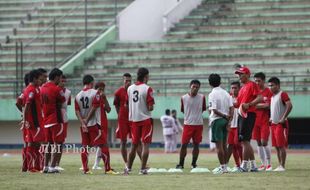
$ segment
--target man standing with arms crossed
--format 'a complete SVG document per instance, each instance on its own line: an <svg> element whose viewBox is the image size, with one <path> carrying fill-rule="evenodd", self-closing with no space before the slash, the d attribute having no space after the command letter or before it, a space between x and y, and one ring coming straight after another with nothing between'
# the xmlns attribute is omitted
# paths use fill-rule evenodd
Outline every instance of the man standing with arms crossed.
<svg viewBox="0 0 310 190"><path fill-rule="evenodd" d="M262 96L262 101L256 105L256 119L252 135L252 138L257 141L257 148L258 154L261 160L261 166L257 169L260 171L264 170L268 171L272 171L271 161L270 160L271 156L271 152L269 147L268 145L268 141L270 132L269 123L270 111L269 113L270 102L272 94L269 88L265 86L265 74L261 72L254 74L254 79L256 83L259 87L260 89L260 93Z"/></svg>
<svg viewBox="0 0 310 190"><path fill-rule="evenodd" d="M254 152L252 147L250 143L252 132L255 122L256 116L255 111L255 107L262 99L259 93L259 88L257 84L250 80L251 71L245 66L237 69L234 73L239 75L240 82L244 84L243 85L239 92L237 100L234 107L238 108L239 115L238 120L238 131L239 141L242 142L243 152L243 160L240 169L244 172L248 172L248 163L250 160L250 172L254 172L258 171L255 161Z"/></svg>
<svg viewBox="0 0 310 190"><path fill-rule="evenodd" d="M147 174L147 170L146 166L149 154L149 145L152 141L153 126L153 122L151 116L151 112L155 103L153 96L153 89L147 85L149 78L149 73L148 69L144 68L139 68L137 74L137 82L129 87L127 91L128 98L129 112L129 120L131 123L132 146L130 151L129 156L128 162L126 167L124 173L127 174L131 171L132 165L135 158L138 145L141 140L142 143L142 159L141 168L139 174Z"/></svg>
<svg viewBox="0 0 310 190"><path fill-rule="evenodd" d="M197 161L199 154L199 145L202 139L203 123L203 118L202 114L206 109L206 104L205 95L198 93L201 84L199 80L192 80L190 83L190 93L186 94L181 97L181 110L184 114L184 125L183 129L181 147L179 159L179 164L175 167L178 169L184 169L184 162L187 152L187 146L192 138L193 145L192 158L192 162L191 167L196 169L197 165Z"/></svg>

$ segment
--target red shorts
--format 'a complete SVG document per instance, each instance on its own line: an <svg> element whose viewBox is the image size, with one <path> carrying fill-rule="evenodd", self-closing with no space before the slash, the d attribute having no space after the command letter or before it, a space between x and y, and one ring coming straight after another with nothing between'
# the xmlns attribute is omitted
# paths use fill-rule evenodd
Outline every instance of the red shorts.
<svg viewBox="0 0 310 190"><path fill-rule="evenodd" d="M26 133L25 142L32 143L44 142L45 138L44 132L44 128L43 128L37 127L39 128L32 128L26 129L25 135Z"/></svg>
<svg viewBox="0 0 310 190"><path fill-rule="evenodd" d="M136 145L137 144L140 142L141 139L142 143L150 143L152 142L153 126L153 122L151 118L143 121L137 122L132 122L131 125L131 129L132 143Z"/></svg>
<svg viewBox="0 0 310 190"><path fill-rule="evenodd" d="M272 146L277 147L288 147L288 134L289 128L288 121L286 121L286 128L284 128L282 124L273 124L271 125L272 131Z"/></svg>
<svg viewBox="0 0 310 190"><path fill-rule="evenodd" d="M99 125L95 125L95 126L88 127L88 132L83 132L81 127L80 129L82 141L82 145L85 146L95 146L102 145L107 143L107 137L104 132Z"/></svg>
<svg viewBox="0 0 310 190"><path fill-rule="evenodd" d="M131 125L129 121L127 120L123 120L119 119L118 122L118 126L116 130L116 138L120 139L122 141L126 141L128 137L131 138L131 128L130 124Z"/></svg>
<svg viewBox="0 0 310 190"><path fill-rule="evenodd" d="M47 128L45 128L45 142L56 143L60 144L64 143L65 139L65 128L64 124L60 123L62 124L57 124Z"/></svg>
<svg viewBox="0 0 310 190"><path fill-rule="evenodd" d="M252 132L252 139L257 140L263 140L267 142L269 138L270 133L269 122L263 122L265 123L261 123L261 125L255 125Z"/></svg>
<svg viewBox="0 0 310 190"><path fill-rule="evenodd" d="M235 145L239 144L238 135L238 129L236 128L230 128L229 134L228 135L228 139L227 143L230 145Z"/></svg>
<svg viewBox="0 0 310 190"><path fill-rule="evenodd" d="M196 144L200 144L200 143L202 140L203 125L184 125L183 129L182 138L182 144L188 144L192 138L193 143Z"/></svg>

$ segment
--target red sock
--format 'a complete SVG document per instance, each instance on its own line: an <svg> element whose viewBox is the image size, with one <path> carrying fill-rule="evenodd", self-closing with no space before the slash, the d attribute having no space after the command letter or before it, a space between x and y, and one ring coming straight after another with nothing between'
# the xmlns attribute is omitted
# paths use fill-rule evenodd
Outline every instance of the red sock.
<svg viewBox="0 0 310 190"><path fill-rule="evenodd" d="M40 146L38 147L34 147L34 156L35 154L34 159L34 168L39 171L41 170L41 157L40 150Z"/></svg>
<svg viewBox="0 0 310 190"><path fill-rule="evenodd" d="M240 167L239 153L237 149L238 149L237 145L233 145L233 147L232 151L236 166L239 167Z"/></svg>
<svg viewBox="0 0 310 190"><path fill-rule="evenodd" d="M30 146L28 147L27 148L27 161L28 169L29 171L33 171L34 169L34 162L35 152L35 148L31 146Z"/></svg>
<svg viewBox="0 0 310 190"><path fill-rule="evenodd" d="M39 152L40 154L40 170L43 170L44 164L44 150L45 146L43 145L41 145L40 148Z"/></svg>
<svg viewBox="0 0 310 190"><path fill-rule="evenodd" d="M22 160L23 158L22 167L22 171L27 171L28 170L27 155L27 147L23 147L22 152Z"/></svg>
<svg viewBox="0 0 310 190"><path fill-rule="evenodd" d="M81 153L81 158L84 172L85 172L89 171L88 164L88 150L85 148Z"/></svg>
<svg viewBox="0 0 310 190"><path fill-rule="evenodd" d="M111 170L110 161L110 159L109 148L105 146L103 146L102 148L101 146L101 151L102 157L105 167L105 171L107 171Z"/></svg>

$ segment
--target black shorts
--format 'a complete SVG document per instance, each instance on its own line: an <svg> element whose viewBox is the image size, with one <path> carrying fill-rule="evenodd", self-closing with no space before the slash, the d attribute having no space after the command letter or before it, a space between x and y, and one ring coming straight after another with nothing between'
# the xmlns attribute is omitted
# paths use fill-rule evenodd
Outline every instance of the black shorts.
<svg viewBox="0 0 310 190"><path fill-rule="evenodd" d="M246 141L250 141L252 136L252 131L254 127L256 116L257 115L253 112L248 112L247 114L247 118L243 118L243 117L239 115L238 118L238 136L239 142Z"/></svg>

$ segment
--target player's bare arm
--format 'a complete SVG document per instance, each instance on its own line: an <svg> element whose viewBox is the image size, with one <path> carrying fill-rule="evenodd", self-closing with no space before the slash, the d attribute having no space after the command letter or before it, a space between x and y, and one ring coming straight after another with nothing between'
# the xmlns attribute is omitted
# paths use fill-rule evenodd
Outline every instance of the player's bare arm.
<svg viewBox="0 0 310 190"><path fill-rule="evenodd" d="M291 111L293 106L292 105L291 101L289 100L285 102L286 108L284 113L283 116L282 116L280 121L278 122L284 124L288 116Z"/></svg>
<svg viewBox="0 0 310 190"><path fill-rule="evenodd" d="M18 103L15 104L17 108L20 112L24 112L22 110L22 105L21 105Z"/></svg>
<svg viewBox="0 0 310 190"><path fill-rule="evenodd" d="M119 113L120 106L119 103L120 102L118 97L116 95L114 98L114 102L117 102L117 104L115 104L115 108L118 115Z"/></svg>
<svg viewBox="0 0 310 190"><path fill-rule="evenodd" d="M88 132L88 131L85 121L83 119L79 110L76 110L75 113L79 121L80 121L83 132Z"/></svg>
<svg viewBox="0 0 310 190"><path fill-rule="evenodd" d="M26 103L25 108L23 112L23 118L21 123L22 127L21 125L21 130L24 128L29 128L30 127L27 121L26 120L27 113L31 112L30 111L30 103Z"/></svg>
<svg viewBox="0 0 310 190"><path fill-rule="evenodd" d="M270 108L270 104L268 103L258 103L256 106L257 109L269 109Z"/></svg>
<svg viewBox="0 0 310 190"><path fill-rule="evenodd" d="M95 113L95 112L97 109L97 107L92 106L92 107L86 118L84 120L86 125L89 121L91 117L92 118Z"/></svg>
<svg viewBox="0 0 310 190"><path fill-rule="evenodd" d="M262 101L262 95L257 95L257 96L253 101L248 103L242 104L243 109L248 110L250 106L254 106L258 104L258 103Z"/></svg>
<svg viewBox="0 0 310 190"><path fill-rule="evenodd" d="M220 117L224 118L228 120L230 120L231 116L229 115L224 114L216 109L212 109L213 112Z"/></svg>
<svg viewBox="0 0 310 190"><path fill-rule="evenodd" d="M104 108L107 113L110 113L111 109L110 105L105 94L103 93L102 92L102 96L105 106Z"/></svg>
<svg viewBox="0 0 310 190"><path fill-rule="evenodd" d="M153 105L149 105L148 107L148 111L153 111L154 107Z"/></svg>

